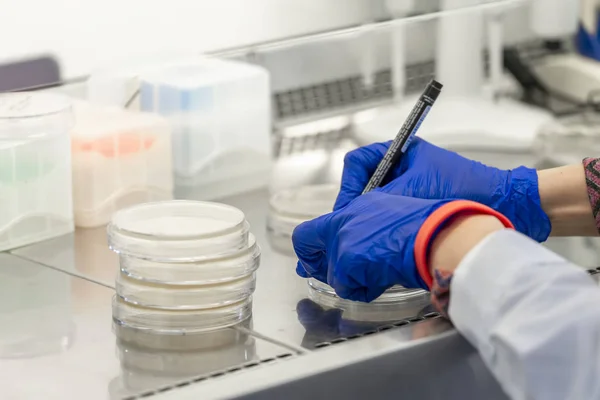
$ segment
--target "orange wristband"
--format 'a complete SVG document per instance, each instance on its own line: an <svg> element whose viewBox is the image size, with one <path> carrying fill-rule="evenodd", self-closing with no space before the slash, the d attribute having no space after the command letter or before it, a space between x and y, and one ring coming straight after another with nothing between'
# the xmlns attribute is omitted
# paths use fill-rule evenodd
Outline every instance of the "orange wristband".
<svg viewBox="0 0 600 400"><path fill-rule="evenodd" d="M463 213L491 215L499 219L505 227L514 229L513 225L507 217L487 206L476 202L464 200L458 200L446 204L435 211L429 216L421 227L416 237L414 250L416 266L419 274L430 289L434 282L428 265L428 252L430 242L440 226L451 218Z"/></svg>

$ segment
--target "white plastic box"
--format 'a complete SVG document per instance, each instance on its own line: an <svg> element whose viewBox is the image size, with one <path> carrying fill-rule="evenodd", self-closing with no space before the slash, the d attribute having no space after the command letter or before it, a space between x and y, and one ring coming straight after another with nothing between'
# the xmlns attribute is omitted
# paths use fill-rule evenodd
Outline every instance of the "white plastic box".
<svg viewBox="0 0 600 400"><path fill-rule="evenodd" d="M93 227L107 224L115 211L135 204L171 199L173 189L170 130L168 122L162 117L147 113L132 112L117 108L95 106L85 103L76 103L75 110L76 124L72 134L73 180L75 224L81 227Z"/></svg>
<svg viewBox="0 0 600 400"><path fill-rule="evenodd" d="M69 129L73 126L71 103L63 96L38 93L10 93L0 95L0 251L19 247L71 232L73 228L70 143Z"/></svg>
<svg viewBox="0 0 600 400"><path fill-rule="evenodd" d="M140 76L140 106L142 110L156 112L168 118L173 130L173 160L176 185L185 188L194 188L194 197L198 199L213 199L262 187L268 184L271 161L271 114L269 76L265 69L254 65L216 59L199 59L201 60L164 65Z"/></svg>

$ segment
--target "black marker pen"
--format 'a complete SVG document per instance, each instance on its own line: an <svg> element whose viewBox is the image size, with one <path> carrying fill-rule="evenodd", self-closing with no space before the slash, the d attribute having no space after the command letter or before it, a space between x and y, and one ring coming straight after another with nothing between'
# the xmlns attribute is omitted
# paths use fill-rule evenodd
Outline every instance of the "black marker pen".
<svg viewBox="0 0 600 400"><path fill-rule="evenodd" d="M388 149L386 153L363 191L363 194L368 192L380 186L391 169L397 163L401 156L407 149L412 139L418 130L440 93L443 85L435 80L432 79L428 84L400 130Z"/></svg>

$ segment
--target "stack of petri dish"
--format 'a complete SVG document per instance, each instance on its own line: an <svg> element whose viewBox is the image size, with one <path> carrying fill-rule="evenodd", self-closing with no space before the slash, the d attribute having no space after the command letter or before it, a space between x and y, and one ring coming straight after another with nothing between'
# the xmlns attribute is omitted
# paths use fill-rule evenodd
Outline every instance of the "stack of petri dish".
<svg viewBox="0 0 600 400"><path fill-rule="evenodd" d="M117 212L108 227L109 247L119 255L120 271L116 280L116 295L113 302L113 321L118 325L157 332L198 333L220 329L238 324L250 317L252 308L252 295L255 289L256 272L260 262L260 249L241 210L219 203L176 200L137 205Z"/></svg>
<svg viewBox="0 0 600 400"><path fill-rule="evenodd" d="M318 184L283 190L271 195L267 225L268 236L272 247L279 252L293 256L294 252L291 239L294 228L301 223L315 218L331 211L339 190L339 184ZM411 302L426 305L429 301L429 293L420 289L408 289L398 285L389 289L378 298L365 306L372 307L384 305L394 307L401 303ZM339 298L332 287L320 281L310 278L308 282L310 290L309 297L320 304L335 307L347 308L351 306L356 309L354 302Z"/></svg>

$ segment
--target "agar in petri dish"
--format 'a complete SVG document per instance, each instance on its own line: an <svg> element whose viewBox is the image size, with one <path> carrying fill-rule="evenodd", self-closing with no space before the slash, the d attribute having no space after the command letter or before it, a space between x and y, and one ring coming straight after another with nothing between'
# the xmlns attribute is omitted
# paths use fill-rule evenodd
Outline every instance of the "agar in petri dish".
<svg viewBox="0 0 600 400"><path fill-rule="evenodd" d="M217 308L194 310L163 310L139 306L125 302L116 294L113 298L113 321L117 324L132 328L144 329L159 333L164 333L168 332L186 334L212 331L232 326L238 324L251 316L252 308L252 298L248 297L240 302Z"/></svg>
<svg viewBox="0 0 600 400"><path fill-rule="evenodd" d="M110 248L121 255L156 261L169 261L176 262L195 261L232 254L248 246L248 236L249 226L242 211L234 207L219 203L179 200L141 204L122 210L114 215L108 227L108 239Z"/></svg>
<svg viewBox="0 0 600 400"><path fill-rule="evenodd" d="M155 284L137 281L128 277L123 274L119 274L116 280L116 291L123 301L134 305L156 309L169 310L196 310L220 307L240 302L252 295L255 289L255 273L233 281L229 281L224 283L192 286Z"/></svg>
<svg viewBox="0 0 600 400"><path fill-rule="evenodd" d="M122 273L132 279L153 284L178 285L197 285L214 284L232 281L250 275L258 269L260 262L261 250L254 236L249 233L248 246L230 255L189 262L158 262L150 260L130 257L120 257L120 267Z"/></svg>

